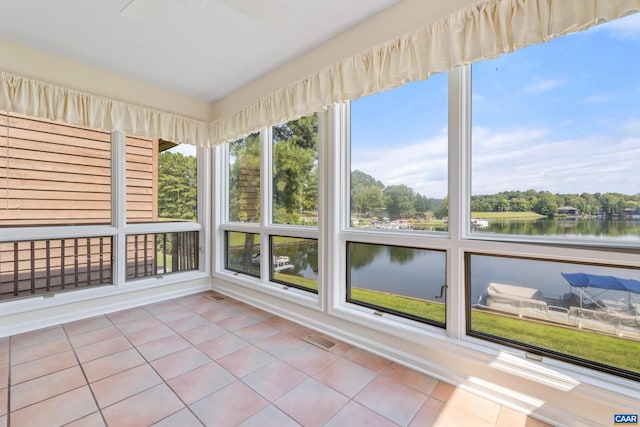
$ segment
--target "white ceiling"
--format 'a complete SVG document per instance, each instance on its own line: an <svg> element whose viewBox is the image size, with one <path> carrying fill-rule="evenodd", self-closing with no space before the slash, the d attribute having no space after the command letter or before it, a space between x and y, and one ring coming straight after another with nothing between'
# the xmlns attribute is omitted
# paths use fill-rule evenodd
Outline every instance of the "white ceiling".
<svg viewBox="0 0 640 427"><path fill-rule="evenodd" d="M0 0L0 37L9 40L209 102L215 101L338 34L395 4L401 0L209 0L204 8L191 7L178 0L152 0L154 9L142 22L121 17L120 12L132 0ZM266 13L262 8L271 2L277 2L271 10L279 10L277 14Z"/></svg>

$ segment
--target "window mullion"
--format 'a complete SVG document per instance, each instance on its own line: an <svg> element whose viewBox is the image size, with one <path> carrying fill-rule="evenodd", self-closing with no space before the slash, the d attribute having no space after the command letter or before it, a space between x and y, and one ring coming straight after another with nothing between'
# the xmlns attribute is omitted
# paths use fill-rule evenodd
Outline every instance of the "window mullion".
<svg viewBox="0 0 640 427"><path fill-rule="evenodd" d="M469 221L469 210L467 201L469 197L470 158L470 98L471 94L470 75L470 66L457 68L449 74L449 166L448 171L449 234L451 245L448 256L447 281L448 286L447 299L447 318L448 332L452 337L459 338L464 337L466 332L465 321L465 294L464 249L461 239L466 235Z"/></svg>
<svg viewBox="0 0 640 427"><path fill-rule="evenodd" d="M125 283L127 258L126 257L126 235L125 231L126 223L126 142L125 135L119 131L113 131L111 134L112 156L112 224L117 230L113 251L114 255L113 265L114 273L114 285L118 286Z"/></svg>
<svg viewBox="0 0 640 427"><path fill-rule="evenodd" d="M266 282L270 274L270 252L269 237L267 229L272 222L273 206L272 207L273 181L273 166L272 127L267 128L263 128L260 133L261 160L261 179L260 188L261 200L260 219L261 231L260 236L261 258L263 262L261 262L261 276Z"/></svg>

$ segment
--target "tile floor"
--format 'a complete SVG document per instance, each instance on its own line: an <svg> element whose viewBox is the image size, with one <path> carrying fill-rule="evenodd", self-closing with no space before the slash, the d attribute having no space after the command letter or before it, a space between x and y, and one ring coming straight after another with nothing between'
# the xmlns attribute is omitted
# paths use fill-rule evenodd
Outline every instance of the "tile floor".
<svg viewBox="0 0 640 427"><path fill-rule="evenodd" d="M343 343L328 352L304 341L313 331L231 299L217 302L206 297L212 293L203 293L0 339L0 427L99 426L214 426L277 427L298 426L501 426L510 427L547 425L525 415Z"/></svg>

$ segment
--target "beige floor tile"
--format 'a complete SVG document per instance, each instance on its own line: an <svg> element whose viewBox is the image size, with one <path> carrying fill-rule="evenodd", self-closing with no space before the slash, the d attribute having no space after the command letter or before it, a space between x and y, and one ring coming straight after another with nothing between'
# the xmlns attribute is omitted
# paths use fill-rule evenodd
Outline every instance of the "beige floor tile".
<svg viewBox="0 0 640 427"><path fill-rule="evenodd" d="M279 360L277 360L272 363L264 367L257 370L243 378L242 381L270 401L274 401L286 393L306 380L308 376L302 372Z"/></svg>
<svg viewBox="0 0 640 427"><path fill-rule="evenodd" d="M258 369L271 363L276 360L272 355L254 346L249 346L223 357L218 359L217 358L217 363L239 378L243 377Z"/></svg>
<svg viewBox="0 0 640 427"><path fill-rule="evenodd" d="M354 401L351 401L330 419L323 427L364 426L387 427L393 427L398 425ZM426 424L421 427L427 427Z"/></svg>
<svg viewBox="0 0 640 427"><path fill-rule="evenodd" d="M310 344L305 344L305 345L281 357L282 360L309 375L313 375L338 358L335 354L321 349Z"/></svg>
<svg viewBox="0 0 640 427"><path fill-rule="evenodd" d="M256 324L239 329L234 332L236 335L249 342L252 343L258 342L275 335L281 332L276 328L272 327L261 322Z"/></svg>
<svg viewBox="0 0 640 427"><path fill-rule="evenodd" d="M184 349L191 347L191 344L178 334L174 334L139 346L137 346L138 351L142 354L145 359L149 361L155 360Z"/></svg>
<svg viewBox="0 0 640 427"><path fill-rule="evenodd" d="M155 315L162 313L164 313L183 308L183 306L177 302L173 300L168 300L146 305L144 306L145 310Z"/></svg>
<svg viewBox="0 0 640 427"><path fill-rule="evenodd" d="M29 380L78 365L75 354L70 350L65 352L56 354L17 365L11 366L11 384L16 385Z"/></svg>
<svg viewBox="0 0 640 427"><path fill-rule="evenodd" d="M60 426L80 419L98 410L88 386L85 386L62 394L11 413L10 417L12 426L27 427Z"/></svg>
<svg viewBox="0 0 640 427"><path fill-rule="evenodd" d="M137 346L141 345L163 338L176 334L174 330L163 324L159 324L149 328L143 329L126 335L129 340L133 345Z"/></svg>
<svg viewBox="0 0 640 427"><path fill-rule="evenodd" d="M396 382L384 376L378 376L371 382L359 393L355 396L354 400L398 424L403 425L407 425L415 416L427 399L426 395L412 388Z"/></svg>
<svg viewBox="0 0 640 427"><path fill-rule="evenodd" d="M203 425L197 418L189 409L185 408L163 419L152 425L152 427L202 427Z"/></svg>
<svg viewBox="0 0 640 427"><path fill-rule="evenodd" d="M90 383L94 382L145 363L145 361L135 349L129 349L106 356L83 364L83 368L85 372L86 376Z"/></svg>
<svg viewBox="0 0 640 427"><path fill-rule="evenodd" d="M328 386L350 398L354 396L376 377L377 373L362 367L344 358L339 358L331 363L314 375L314 378Z"/></svg>
<svg viewBox="0 0 640 427"><path fill-rule="evenodd" d="M120 401L151 388L163 382L159 375L148 365L144 364L108 377L91 384L91 388L94 394L100 408L105 408Z"/></svg>
<svg viewBox="0 0 640 427"><path fill-rule="evenodd" d="M105 316L99 316L90 318L64 324L63 327L67 334L70 336L111 327L112 325L111 321Z"/></svg>
<svg viewBox="0 0 640 427"><path fill-rule="evenodd" d="M179 333L201 326L211 325L210 321L198 315L191 312L191 315L167 322L166 324L175 331Z"/></svg>
<svg viewBox="0 0 640 427"><path fill-rule="evenodd" d="M16 335L11 337L11 343L10 343L12 351L14 351L28 347L45 344L51 341L62 339L66 339L66 335L64 329L60 326L56 326L50 328L42 329L35 331Z"/></svg>
<svg viewBox="0 0 640 427"><path fill-rule="evenodd" d="M75 351L79 361L82 363L97 359L115 353L128 349L132 347L131 343L123 336L117 336L117 337L98 342L78 348Z"/></svg>
<svg viewBox="0 0 640 427"><path fill-rule="evenodd" d="M11 351L11 364L16 365L32 361L46 357L66 352L71 350L71 346L66 337L61 338L26 347L14 348L12 344Z"/></svg>
<svg viewBox="0 0 640 427"><path fill-rule="evenodd" d="M416 371L394 363L392 363L383 370L382 375L411 387L425 394L430 395L434 390L438 383L438 380Z"/></svg>
<svg viewBox="0 0 640 427"><path fill-rule="evenodd" d="M467 413L471 416L475 417L491 425L495 425L500 409L500 405L492 401L457 387L456 389L448 400L446 406L447 410Z"/></svg>
<svg viewBox="0 0 640 427"><path fill-rule="evenodd" d="M429 398L423 405L416 415L411 421L408 427L424 427L431 426L435 425L443 410L445 405L445 403L439 400L433 398Z"/></svg>
<svg viewBox="0 0 640 427"><path fill-rule="evenodd" d="M111 325L104 328L80 333L70 336L69 339L73 347L77 348L102 342L106 340L124 336L115 326Z"/></svg>
<svg viewBox="0 0 640 427"><path fill-rule="evenodd" d="M533 418L345 343L328 352L305 342L303 338L311 333L310 329L229 298L217 303L210 300L202 293L14 336L0 339L0 427L15 426L119 427L153 425L157 427L224 426L260 427L315 426L379 426L550 427Z"/></svg>
<svg viewBox="0 0 640 427"><path fill-rule="evenodd" d="M250 316L243 314L237 314L235 315L216 322L217 325L224 328L229 331L233 331L247 327L255 324L260 323L260 320Z"/></svg>
<svg viewBox="0 0 640 427"><path fill-rule="evenodd" d="M164 325L161 321L149 313L145 312L146 316L139 319L130 320L129 322L119 323L115 326L125 335L130 336L134 334L139 331L159 326Z"/></svg>
<svg viewBox="0 0 640 427"><path fill-rule="evenodd" d="M107 314L107 316L115 325L119 325L136 320L147 318L153 316L142 307L138 307Z"/></svg>
<svg viewBox="0 0 640 427"><path fill-rule="evenodd" d="M167 323L188 317L194 315L194 312L180 305L179 308L164 312L160 313L154 313L155 317L166 324Z"/></svg>
<svg viewBox="0 0 640 427"><path fill-rule="evenodd" d="M309 378L302 383L291 390L275 401L274 405L287 414L300 424L306 426L321 426L337 413L349 400L348 398L316 380Z"/></svg>
<svg viewBox="0 0 640 427"><path fill-rule="evenodd" d="M177 412L184 408L183 404L165 383L160 385L130 397L104 409L103 414L109 426L120 427L133 427L148 426L165 418L172 414Z"/></svg>
<svg viewBox="0 0 640 427"><path fill-rule="evenodd" d="M95 412L91 414L70 423L65 425L64 427L105 427L106 425L102 416L100 412Z"/></svg>
<svg viewBox="0 0 640 427"><path fill-rule="evenodd" d="M206 426L227 427L235 426L253 416L260 410L268 405L267 401L254 391L241 382L234 382L234 383L204 398L189 407Z"/></svg>
<svg viewBox="0 0 640 427"><path fill-rule="evenodd" d="M202 351L210 357L211 359L216 360L241 349L246 347L250 344L233 334L229 333L227 334L202 343L196 346Z"/></svg>
<svg viewBox="0 0 640 427"><path fill-rule="evenodd" d="M208 364L192 370L186 373L169 380L168 384L174 391L186 404L190 405L207 396L229 385L238 379L215 362L210 362Z"/></svg>
<svg viewBox="0 0 640 427"><path fill-rule="evenodd" d="M12 386L10 403L12 412L27 406L47 399L66 392L87 385L82 371L78 365L70 368L43 376Z"/></svg>
<svg viewBox="0 0 640 427"><path fill-rule="evenodd" d="M209 323L184 331L180 332L180 335L192 344L197 345L223 335L225 335L229 332L227 330L215 324L207 322Z"/></svg>
<svg viewBox="0 0 640 427"><path fill-rule="evenodd" d="M300 425L290 417L272 405L269 405L251 417L240 424L239 427L297 427Z"/></svg>
<svg viewBox="0 0 640 427"><path fill-rule="evenodd" d="M176 377L211 362L210 358L196 348L191 347L169 355L151 362L150 362L153 367L162 377L166 381Z"/></svg>
<svg viewBox="0 0 640 427"><path fill-rule="evenodd" d="M306 344L304 341L297 337L286 332L282 332L257 342L256 341L255 345L277 357L281 357L302 347ZM266 320L263 324L267 324Z"/></svg>
<svg viewBox="0 0 640 427"><path fill-rule="evenodd" d="M449 400L457 388L447 383L440 381L436 386L431 394L431 398L432 397L443 402L445 402Z"/></svg>
<svg viewBox="0 0 640 427"><path fill-rule="evenodd" d="M383 371L386 367L390 365L390 361L355 347L343 355L344 357L354 362L375 372L379 372Z"/></svg>

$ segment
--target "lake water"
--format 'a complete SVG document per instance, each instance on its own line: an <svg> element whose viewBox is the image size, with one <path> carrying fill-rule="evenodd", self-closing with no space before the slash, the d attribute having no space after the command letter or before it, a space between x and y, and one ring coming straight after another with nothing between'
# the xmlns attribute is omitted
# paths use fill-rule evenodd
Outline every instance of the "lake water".
<svg viewBox="0 0 640 427"><path fill-rule="evenodd" d="M545 236L555 236L565 237L622 240L640 239L640 220L621 220L594 218L586 219L565 219L551 220L546 218L538 220L489 220L489 227L478 231L486 233Z"/></svg>
<svg viewBox="0 0 640 427"><path fill-rule="evenodd" d="M357 243L350 243L349 256L349 272L351 286L398 294L434 301L443 301L435 298L446 279L446 252L419 249ZM566 263L538 261L475 255L471 257L471 302L475 304L491 282L510 284L539 289L547 297L558 298L572 289L560 273L573 273L580 272L629 278L640 280L640 270L600 267ZM604 237L618 239L640 239L640 221L605 221L595 219L591 220L533 221L508 221L492 222L486 232L538 235L571 235L576 237L595 236L596 230ZM316 240L305 244L276 247L276 255L288 256L294 268L286 273L317 280L318 262L318 249ZM611 299L629 298L627 294L608 291L604 298Z"/></svg>

